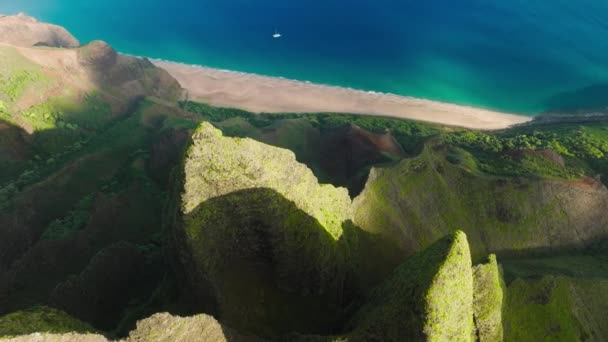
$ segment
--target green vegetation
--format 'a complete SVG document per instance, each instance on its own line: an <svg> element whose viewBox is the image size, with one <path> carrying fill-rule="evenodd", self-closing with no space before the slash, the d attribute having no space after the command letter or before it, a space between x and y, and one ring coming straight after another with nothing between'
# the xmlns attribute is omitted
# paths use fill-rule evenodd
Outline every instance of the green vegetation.
<svg viewBox="0 0 608 342"><path fill-rule="evenodd" d="M45 230L40 239L46 240L59 240L67 238L72 234L82 229L84 225L88 222L90 215L90 210L93 204L93 196L89 195L80 200L75 209L71 211L62 219L58 219L52 222Z"/></svg>
<svg viewBox="0 0 608 342"><path fill-rule="evenodd" d="M480 342L498 342L503 341L503 331L502 318L503 304L505 300L504 295L506 291L501 272L496 260L496 255L490 255L486 264L476 265L473 269L474 284L473 299L473 304L475 323L478 338Z"/></svg>
<svg viewBox="0 0 608 342"><path fill-rule="evenodd" d="M519 278L525 279L539 277L546 275L563 276L575 278L600 279L608 279L608 254L606 251L598 252L588 251L567 254L557 253L551 255L533 256L503 259L503 264L505 271L505 280L510 281Z"/></svg>
<svg viewBox="0 0 608 342"><path fill-rule="evenodd" d="M334 128L350 124L353 124L371 132L379 133L390 132L400 144L404 151L410 154L415 154L419 153L424 142L430 138L438 135L442 131L439 127L434 125L417 122L371 116L352 115L340 114L312 114L310 120L317 123L323 129Z"/></svg>
<svg viewBox="0 0 608 342"><path fill-rule="evenodd" d="M202 314L189 317L181 317L173 316L167 313L157 314L137 323L137 328L130 333L128 341L145 341L149 342L182 341L221 342L235 341L238 342L248 342L261 341L256 338L244 336L221 324L211 316Z"/></svg>
<svg viewBox="0 0 608 342"><path fill-rule="evenodd" d="M463 131L445 135L444 139L447 144L463 148L473 153L479 161L480 169L490 174L513 176L531 176L561 178L579 178L584 175L595 176L596 173L605 173L608 169L608 125L604 123L597 123L592 125L586 124L577 125L573 124L531 125L519 127L496 133L487 133L479 131Z"/></svg>
<svg viewBox="0 0 608 342"><path fill-rule="evenodd" d="M237 109L229 108L223 108L210 106L206 104L194 102L187 101L183 101L179 103L180 108L189 112L199 114L205 120L213 122L219 122L227 120L234 118L244 118L250 120L254 120L259 116L252 113L245 111Z"/></svg>
<svg viewBox="0 0 608 342"><path fill-rule="evenodd" d="M461 149L470 153L470 160L476 162L475 170L492 175L571 179L579 178L585 175L594 176L598 173L605 174L608 170L608 127L607 123L583 124L526 125L498 132L487 132L457 129L446 129L435 125L380 117L328 113L299 115L295 114L254 114L240 110L227 108L217 108L194 102L180 102L181 108L200 115L204 119L213 122L230 136L248 136L257 127L272 128L277 122L295 120L305 120L322 130L333 129L352 124L369 131L379 133L390 132L399 143L405 152L411 155L418 154L425 142L437 137L453 150ZM240 123L236 125L235 119L242 119L247 125ZM287 143L279 146L292 148Z"/></svg>
<svg viewBox="0 0 608 342"><path fill-rule="evenodd" d="M1 46L0 49L0 101L3 101L5 107L9 107L23 95L26 90L45 83L45 78L41 75L39 66L26 59L12 47ZM4 111L1 109L0 114Z"/></svg>
<svg viewBox="0 0 608 342"><path fill-rule="evenodd" d="M13 313L0 317L0 339L30 334L35 332L48 333L68 333L72 332L79 333L92 333L97 332L90 326L72 317L61 311L47 307L37 307Z"/></svg>
<svg viewBox="0 0 608 342"><path fill-rule="evenodd" d="M99 130L103 128L112 120L112 110L109 101L102 96L98 91L93 91L85 94L83 101L75 103L69 99L61 103L62 109L65 114L62 116L66 123L66 128L77 128L80 126L87 129L94 130Z"/></svg>
<svg viewBox="0 0 608 342"><path fill-rule="evenodd" d="M229 138L222 137L222 133L207 123L203 123L193 135L194 142L186 154L184 192L182 197L184 214L188 214L206 200L241 190L252 188L267 188L275 190L310 215L316 218L336 240L341 234L341 225L350 218L350 200L345 189L335 188L330 185L318 185L317 179L307 167L297 162L292 152L262 144L251 139Z"/></svg>
<svg viewBox="0 0 608 342"><path fill-rule="evenodd" d="M416 250L422 250L453 229L464 227L470 237L474 257L478 258L493 250L524 250L538 245L559 247L563 244L582 243L583 235L594 236L605 225L588 226L588 222L603 222L603 211L598 207L579 208L574 202L594 202L592 194L555 179L576 179L595 170L588 161L594 157L575 148L580 140L562 140L562 136L537 134L528 140L523 133L509 137L506 132L487 133L458 130L452 131L429 127L429 131L409 132L427 144L418 156L402 161L397 165L373 170L367 188L354 202L354 223L363 229L397 241ZM197 242L190 246L201 246L217 239L223 242L235 240L236 236L223 232L222 222L231 221L221 209L229 207L248 217L265 217L256 222L263 227L276 226L289 227L273 213L292 210L287 206L281 209L269 194L243 192L247 187L264 186L250 180L260 176L260 170L275 170L273 166L247 147L250 140L233 139L235 147L221 145L222 159L214 156L212 139L224 139L218 131L207 135L196 156L201 162L193 165L187 174L198 175L197 182L185 186L184 209L193 208L204 202L199 198L188 203L188 190L198 188L197 193L227 189L225 195L202 197L222 199L209 201L185 220L189 227L188 240ZM332 129L352 122L345 115L324 121L324 114L293 117L276 115L250 119L226 109L214 117L215 124L231 135L247 135L261 127L266 127L278 136L281 129L289 126L285 137L294 137L312 125L326 129ZM501 340L502 333L503 285L495 258L490 258L489 263L476 267L476 307L477 335L489 341ZM224 251L216 255L196 257L208 262L231 254L214 241L213 248L189 247L198 250ZM377 132L391 120L372 118L363 127ZM239 155L241 148L250 157L236 157L243 162L234 164L222 158ZM201 222L207 222L202 226L219 227L211 236L200 233ZM547 235L551 230L571 235L551 241ZM273 214L244 208L256 207L266 202ZM235 272L248 279L247 284L255 283L245 276L247 268L241 264ZM221 297L233 297L239 303L248 302L236 292ZM585 210L585 217L597 217L585 222L577 222L581 210ZM240 276L217 283L225 289ZM323 254L330 250L321 243L313 242ZM250 243L256 239L240 235L241 242ZM248 168L259 160L265 167ZM249 225L241 222L229 225L243 227ZM205 184L223 184L216 189ZM574 225L583 228L575 231L568 228ZM390 233L385 227L398 227ZM227 178L218 181L217 173ZM240 245L229 250L244 250ZM264 126L260 126L261 120L269 120ZM279 175L270 178L282 181ZM195 141L202 137L195 134Z"/></svg>
<svg viewBox="0 0 608 342"><path fill-rule="evenodd" d="M5 95L10 101L14 101L19 98L27 87L32 83L38 80L40 76L38 74L25 70L19 70L11 75L0 80L0 93Z"/></svg>
<svg viewBox="0 0 608 342"><path fill-rule="evenodd" d="M353 335L355 340L399 341L405 340L416 341L470 341L474 340L473 313L473 279L470 256L466 235L462 232L456 232L435 243L425 250L407 259L384 284L375 290L368 302L360 311L352 324L355 328Z"/></svg>
<svg viewBox="0 0 608 342"><path fill-rule="evenodd" d="M270 139L304 156L310 148L301 141L315 130L328 131L353 123L366 130L380 133L389 131L408 153L419 155L394 165L373 170L368 187L352 208L346 192L327 185L320 186L310 170L298 163L292 153L261 144L250 139L229 138L205 123L195 132L193 144L186 155L183 206L185 238L182 255L191 253L197 269L192 276L202 289L212 284L224 320L241 329L267 335L276 334L278 326L302 332L333 332L357 305L347 308L336 298L354 298L352 293L363 294L394 265L397 253L388 252L384 260L360 256L381 255L378 250L391 248L380 237L396 240L410 251L423 249L454 229L463 227L469 235L474 256L478 258L493 250L531 248L547 228L563 231L576 222L564 217L578 217L569 199L555 196L546 201L545 191L572 191L566 183L552 183L551 179L574 179L601 170L604 157L594 156L592 146L603 152L604 128L576 126L584 135L565 127L562 135L527 134L523 128L509 136L509 131L490 133L449 130L429 125L382 118L324 114L296 115L260 115L182 102L181 108L195 111L200 118L176 115L149 101L142 102L137 110L124 117L111 115L109 105L101 93L90 93L82 106L66 110L65 103L51 102L30 109L24 117L33 122L55 122L48 130L57 138L62 131L75 137L56 144L40 144L39 154L17 180L4 185L0 194L8 208L25 188L81 158L89 156L120 165L118 171L95 186L103 192L112 193L136 183L149 188L143 192L156 192L144 170L151 153L145 147L158 131L167 133L176 129L192 129L201 118L209 119L228 136L251 136L257 139ZM495 263L491 261L475 268L475 316L478 335L486 340L497 340L500 335L500 310ZM90 197L79 192L68 209L45 226L42 238L58 241L70 238L90 220ZM428 325L423 331L430 334L460 336L455 324ZM453 310L439 291L426 297L438 309L436 319L445 319L439 312ZM369 322L370 329L356 328L351 336L376 336L376 321ZM103 170L91 168L74 179L73 186L93 174L100 175ZM83 108L91 108L92 124L77 120ZM351 221L366 231L378 233L374 238L365 237ZM385 269L372 276L372 269L380 267L376 260L383 260ZM141 251L155 253L154 245L146 244ZM243 307L256 308L257 314L238 310ZM595 235L593 230L582 229L586 234ZM594 213L593 208L587 208L587 215ZM159 234L152 241L163 241Z"/></svg>
<svg viewBox="0 0 608 342"><path fill-rule="evenodd" d="M84 310L70 312L107 331L114 329L113 325L101 326L97 320L89 319L85 312L101 312L120 298L124 299L119 309L108 316L112 324L122 320L127 327L143 316L122 317L128 306L131 312L145 303L162 275L168 271L168 265L162 260L160 250L166 242L161 226L161 214L166 195L164 186L169 180L156 176L160 163L165 169L174 166L172 159L180 156L183 143L172 146L165 151L152 149L164 136L173 133L162 126L149 125L145 120L149 108L139 100L144 94L119 93L109 97L105 83L85 94L80 87L88 83L71 84L72 78L60 78L65 70L39 73L41 68L11 49L0 48L0 137L0 275L0 314L15 312L34 305L58 305L49 298L53 289L72 275L81 273L97 252L118 241L125 241L141 248L144 266L136 272L139 281L124 281L118 267L129 263L124 260L98 273L108 277L96 283L94 289L85 288L85 292L96 293L108 287L108 279L128 285L136 295L114 293L92 303L69 303ZM145 85L151 89L163 88L153 72ZM128 74L111 80L110 88L131 81ZM165 114L164 106L154 104L155 111ZM166 116L172 120L175 116L174 111L166 110ZM46 332L32 324L33 332ZM64 332L79 331L67 328Z"/></svg>
<svg viewBox="0 0 608 342"><path fill-rule="evenodd" d="M217 291L216 296L223 319L237 327L267 335L292 329L328 329L327 324L340 316L336 308L344 290L344 280L350 271L336 241L343 236L343 226L350 217L350 200L345 189L337 189L330 185L319 185L310 170L296 161L293 153L248 139L222 137L222 132L204 122L195 133L184 163L184 181L181 205L183 224L175 227L177 232L184 235L185 245L180 247L187 251L197 280L195 287L201 292L209 291L200 280L207 279Z"/></svg>
<svg viewBox="0 0 608 342"><path fill-rule="evenodd" d="M604 280L579 280L571 278L547 276L541 279L529 280L519 279L510 284L508 290L505 317L505 341L537 341L541 340L564 341L584 341L588 340L597 341L603 340L608 330L604 318L608 313L608 282Z"/></svg>
<svg viewBox="0 0 608 342"><path fill-rule="evenodd" d="M486 133L479 131L463 131L447 136L448 142L477 151L490 152L501 152L509 150L531 150L552 149L564 156L576 156L585 159L589 158L600 159L608 152L608 143L602 137L590 133L589 128L582 125L578 125L536 126L524 126L501 132L497 134Z"/></svg>
<svg viewBox="0 0 608 342"><path fill-rule="evenodd" d="M394 167L379 168L372 171L366 187L359 197L354 200L355 223L364 230L386 234L405 245L420 250L450 231L461 227L468 234L475 261L493 251L518 251L542 246L546 248L561 248L574 245L584 245L586 240L605 231L607 222L603 207L606 195L603 189L593 190L594 183L573 183L533 177L499 177L476 171L481 167L472 154L463 149L456 150L440 142L432 142L427 144L422 153L415 158L404 160ZM550 239L552 232L560 232L560 239ZM386 233L385 227L395 227L396 233ZM588 203L585 207L579 203Z"/></svg>
<svg viewBox="0 0 608 342"><path fill-rule="evenodd" d="M203 119L216 123L240 117L254 127L268 127L280 120L305 120L322 130L338 128L347 125L355 125L371 132L380 133L390 132L401 145L404 150L411 154L418 153L424 141L439 134L441 129L435 125L374 116L367 116L331 113L291 114L255 114L237 109L212 107L204 104L188 101L179 103L181 108L201 115Z"/></svg>

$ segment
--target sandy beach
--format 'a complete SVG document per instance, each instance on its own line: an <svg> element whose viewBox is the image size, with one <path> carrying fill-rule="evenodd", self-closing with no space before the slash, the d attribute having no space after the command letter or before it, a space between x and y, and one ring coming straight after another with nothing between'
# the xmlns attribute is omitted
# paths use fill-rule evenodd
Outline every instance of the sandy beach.
<svg viewBox="0 0 608 342"><path fill-rule="evenodd" d="M237 108L259 113L300 113L329 112L376 115L424 121L454 126L479 129L499 129L530 121L529 117L458 105L402 96L363 91L339 87L316 84L305 82L216 69L158 60L150 60L156 65L168 71L188 92L189 99L206 103L216 106Z"/></svg>

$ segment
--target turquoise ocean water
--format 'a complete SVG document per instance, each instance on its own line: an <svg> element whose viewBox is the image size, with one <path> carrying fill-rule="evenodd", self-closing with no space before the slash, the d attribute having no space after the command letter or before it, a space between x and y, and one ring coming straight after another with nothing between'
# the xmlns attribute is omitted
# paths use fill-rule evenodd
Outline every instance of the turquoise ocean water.
<svg viewBox="0 0 608 342"><path fill-rule="evenodd" d="M0 0L0 13L8 14L23 11L40 19L65 26L83 42L102 38L121 52L188 63L369 90L399 94L526 114L540 113L564 102L571 106L586 102L608 101L608 37L608 0L418 0L291 0L287 1L265 0ZM284 35L282 39L271 39L275 29Z"/></svg>

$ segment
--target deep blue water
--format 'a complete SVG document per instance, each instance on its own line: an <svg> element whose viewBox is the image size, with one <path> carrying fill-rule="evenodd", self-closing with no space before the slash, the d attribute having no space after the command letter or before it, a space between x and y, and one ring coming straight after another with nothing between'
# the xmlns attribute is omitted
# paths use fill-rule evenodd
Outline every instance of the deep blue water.
<svg viewBox="0 0 608 342"><path fill-rule="evenodd" d="M352 0L172 0L0 0L0 13L25 12L42 20L65 26L83 42L101 38L122 52L208 66L406 95L528 114L534 114L547 109L549 99L560 99L561 93L571 93L585 101L585 88L608 83L608 1L604 0ZM285 36L280 39L271 39L275 27Z"/></svg>

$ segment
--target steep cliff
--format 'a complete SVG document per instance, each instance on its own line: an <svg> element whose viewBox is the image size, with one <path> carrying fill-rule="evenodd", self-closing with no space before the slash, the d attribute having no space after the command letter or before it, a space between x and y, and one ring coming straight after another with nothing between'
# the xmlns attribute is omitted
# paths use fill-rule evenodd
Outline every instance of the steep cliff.
<svg viewBox="0 0 608 342"><path fill-rule="evenodd" d="M469 248L465 234L459 231L438 241L425 250L406 260L385 283L375 290L368 302L360 311L352 324L356 327L353 336L355 340L369 341L373 340L384 341L472 341L474 337L473 314L473 278Z"/></svg>
<svg viewBox="0 0 608 342"><path fill-rule="evenodd" d="M479 342L502 342L504 337L502 320L504 307L506 300L506 289L499 265L498 264L495 255L490 255L486 263L477 265L473 269L473 277L474 281L473 294L473 304L476 332Z"/></svg>
<svg viewBox="0 0 608 342"><path fill-rule="evenodd" d="M219 317L239 328L266 334L291 331L316 332L330 331L340 318L343 306L361 287L354 279L364 278L367 283L373 284L375 276L388 266L376 266L374 271L356 254L363 241L371 243L362 247L371 253L367 257L379 256L377 261L394 260L391 243L384 244L351 224L351 202L346 189L320 184L309 169L296 161L292 152L263 144L250 139L228 138L208 123L202 123L193 136L193 141L185 156L180 212L175 227L178 249L191 281L200 292L208 292L216 300Z"/></svg>

